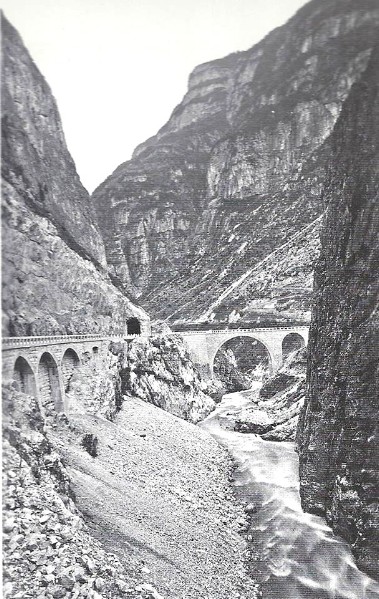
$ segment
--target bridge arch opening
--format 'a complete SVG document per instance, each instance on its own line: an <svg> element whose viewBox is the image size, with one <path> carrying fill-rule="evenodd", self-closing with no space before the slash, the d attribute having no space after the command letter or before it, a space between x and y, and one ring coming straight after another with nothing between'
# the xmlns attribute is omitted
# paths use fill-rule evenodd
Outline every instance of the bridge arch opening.
<svg viewBox="0 0 379 599"><path fill-rule="evenodd" d="M272 361L270 353L265 344L251 336L236 336L221 343L216 352L213 360L211 364L211 371L214 377L219 379L228 392L239 391L251 388L254 383L262 381L263 377L271 371L272 367Z"/></svg>
<svg viewBox="0 0 379 599"><path fill-rule="evenodd" d="M135 317L131 317L127 322L127 334L130 335L140 335L141 333L141 326L140 321Z"/></svg>
<svg viewBox="0 0 379 599"><path fill-rule="evenodd" d="M50 416L57 412L63 411L63 404L60 386L60 382L57 364L51 354L45 351L41 356L38 368L38 379L39 395L41 403L45 411L46 416Z"/></svg>
<svg viewBox="0 0 379 599"><path fill-rule="evenodd" d="M62 359L62 372L63 380L65 391L68 391L70 381L73 374L80 364L80 360L76 352L72 349L68 348L65 352Z"/></svg>
<svg viewBox="0 0 379 599"><path fill-rule="evenodd" d="M283 360L286 360L290 355L304 347L305 347L305 340L303 336L298 333L294 332L286 335L282 342L282 352Z"/></svg>
<svg viewBox="0 0 379 599"><path fill-rule="evenodd" d="M14 381L16 382L17 388L20 392L36 397L37 393L36 381L34 373L32 369L27 360L20 356L17 359L14 365L13 376Z"/></svg>

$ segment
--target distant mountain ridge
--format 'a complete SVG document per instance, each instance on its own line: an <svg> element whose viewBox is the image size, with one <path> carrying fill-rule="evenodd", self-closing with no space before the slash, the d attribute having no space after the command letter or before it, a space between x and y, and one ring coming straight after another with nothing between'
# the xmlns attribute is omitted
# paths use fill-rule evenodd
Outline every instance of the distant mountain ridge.
<svg viewBox="0 0 379 599"><path fill-rule="evenodd" d="M190 77L188 92L158 133L136 148L132 160L120 165L93 194L110 271L126 291L133 294L152 315L169 321L199 319L232 283L321 216L324 209L322 194L330 135L352 86L366 67L379 32L379 7L376 0L311 0L285 25L275 30L253 48L196 67ZM271 313L280 319L309 312L309 289L313 281L308 264L304 264L304 275L298 259L299 269L296 296L285 309L274 301ZM231 312L228 308L215 313L215 320L227 321ZM304 259L317 242L312 238ZM240 302L239 311L243 312L247 305Z"/></svg>

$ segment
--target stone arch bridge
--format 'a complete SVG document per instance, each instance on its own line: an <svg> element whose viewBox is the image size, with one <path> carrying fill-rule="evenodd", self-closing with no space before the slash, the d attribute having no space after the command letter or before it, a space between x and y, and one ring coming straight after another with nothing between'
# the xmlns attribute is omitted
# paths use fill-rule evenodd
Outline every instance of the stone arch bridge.
<svg viewBox="0 0 379 599"><path fill-rule="evenodd" d="M96 365L101 355L107 351L111 338L107 336L95 335L69 335L65 336L11 337L2 339L2 360L3 364L2 375L4 382L13 382L18 390L35 397L43 414L47 415L57 412L65 412L69 411L67 392L70 378L81 364L86 363L90 360ZM140 335L127 335L121 339L129 339Z"/></svg>
<svg viewBox="0 0 379 599"><path fill-rule="evenodd" d="M202 331L184 331L180 332L186 344L193 362L204 376L209 377L213 377L214 360L218 351L226 341L239 337L247 337L260 342L265 346L269 356L271 372L275 372L283 365L283 342L290 335L295 335L299 337L302 345L308 345L309 326L289 326L287 327L274 327L247 329L210 330Z"/></svg>

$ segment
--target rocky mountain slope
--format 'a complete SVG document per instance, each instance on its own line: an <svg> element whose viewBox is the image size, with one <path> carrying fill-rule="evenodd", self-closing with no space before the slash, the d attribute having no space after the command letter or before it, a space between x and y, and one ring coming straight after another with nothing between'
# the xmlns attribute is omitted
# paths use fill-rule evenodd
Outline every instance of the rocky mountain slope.
<svg viewBox="0 0 379 599"><path fill-rule="evenodd" d="M104 243L99 230L90 197L82 185L66 146L58 110L50 88L36 67L17 32L2 14L1 18L2 36L2 245L3 310L4 314L3 335L29 335L100 332L124 333L127 317L136 314L141 321L148 322L144 311L134 306L112 283L107 273Z"/></svg>
<svg viewBox="0 0 379 599"><path fill-rule="evenodd" d="M325 225L323 230L321 256L316 270L315 289L315 304L310 335L307 398L300 422L299 443L301 492L304 509L325 515L336 531L351 544L359 566L373 577L379 578L379 529L377 492L379 484L378 459L378 384L379 214L378 194L379 124L379 53L377 49L361 79L353 88L332 135L332 152L324 198L327 208Z"/></svg>
<svg viewBox="0 0 379 599"><path fill-rule="evenodd" d="M134 587L144 582L142 572L126 570L114 555L107 554L99 541L93 538L74 502L75 498L67 469L50 441L35 398L27 396L9 387L3 389L3 501L4 530L3 547L3 566L4 597L52 597L56 598L73 597L125 597L125 590L130 589L129 597L141 597Z"/></svg>
<svg viewBox="0 0 379 599"><path fill-rule="evenodd" d="M253 48L196 67L190 77L188 91L166 125L153 137L137 148L131 161L122 164L94 193L93 197L98 213L110 271L127 291L135 294L154 316L173 320L201 318L224 291L273 252L309 226L310 246L317 244L312 226L322 213L321 191L325 176L325 162L329 149L329 138L353 83L365 69L378 34L379 8L376 0L311 0L286 25L275 30ZM262 289L250 298L249 315L255 317L256 310L276 316L283 311L293 317L308 316L312 265L308 261L311 249L299 250L289 273L284 265L280 278L288 280L287 298L277 289L273 291L274 302L260 301ZM230 316L230 305L215 312L214 318L225 322ZM238 304L238 312L247 308L241 295Z"/></svg>

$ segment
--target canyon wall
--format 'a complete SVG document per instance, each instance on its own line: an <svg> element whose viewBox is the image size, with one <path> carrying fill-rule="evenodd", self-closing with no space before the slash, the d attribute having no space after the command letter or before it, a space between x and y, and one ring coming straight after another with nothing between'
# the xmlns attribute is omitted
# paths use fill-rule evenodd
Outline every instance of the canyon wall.
<svg viewBox="0 0 379 599"><path fill-rule="evenodd" d="M354 85L333 133L328 177L323 196L327 207L322 239L322 250L315 277L315 303L310 334L307 397L299 428L299 448L302 503L305 509L326 516L333 528L351 544L359 566L374 577L379 578L379 514L377 494L379 483L378 458L378 410L379 406L378 363L379 318L378 314L379 282L379 175L378 170L379 148L379 102L378 91L379 53L377 50L360 82Z"/></svg>
<svg viewBox="0 0 379 599"><path fill-rule="evenodd" d="M2 14L2 226L3 334L13 336L96 332L124 334L128 317L135 315L147 325L148 317L143 310L133 305L123 293L114 286L107 273L105 250L90 197L82 185L66 145L56 103L49 87L35 65L16 30Z"/></svg>
<svg viewBox="0 0 379 599"><path fill-rule="evenodd" d="M317 256L319 219L324 207L320 199L332 131L352 85L365 69L378 34L379 10L376 0L314 0L305 6L285 25L275 30L253 48L196 67L189 79L188 92L159 132L136 149L132 160L120 165L94 193L93 197L99 217L110 271L124 289L136 295L153 315L173 321L207 319L226 322L230 319L254 320L274 316L280 319L309 319L312 282L313 256ZM248 284L251 271L282 247L282 267L272 269L272 283L238 290L230 303L218 305L219 297L240 278ZM290 259L286 259L286 244L295 238ZM305 236L300 247L296 247L296 234ZM215 310L207 309L216 302Z"/></svg>

